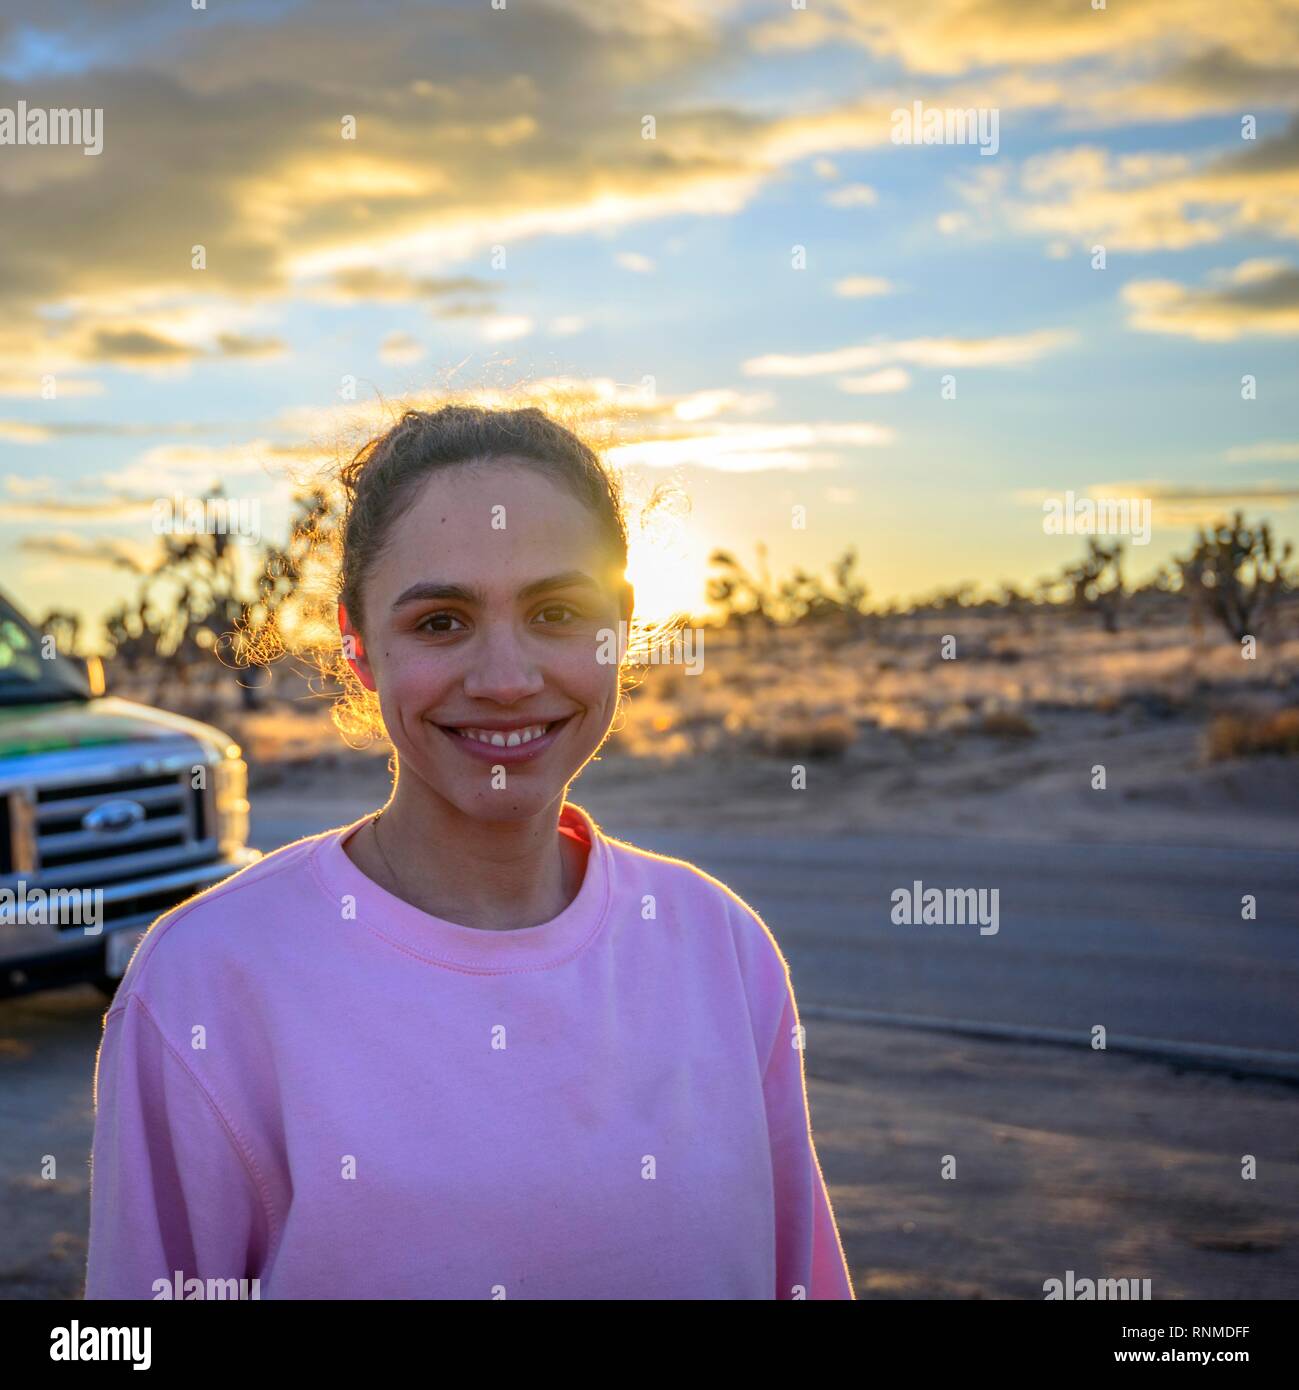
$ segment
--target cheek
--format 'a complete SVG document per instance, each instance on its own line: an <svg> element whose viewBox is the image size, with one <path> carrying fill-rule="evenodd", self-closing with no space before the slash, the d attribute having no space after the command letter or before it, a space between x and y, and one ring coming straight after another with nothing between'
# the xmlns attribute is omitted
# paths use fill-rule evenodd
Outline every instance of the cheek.
<svg viewBox="0 0 1299 1390"><path fill-rule="evenodd" d="M588 708L598 711L612 704L616 695L618 678L616 665L599 663L589 649L582 649L554 668L557 683L562 683L572 695Z"/></svg>
<svg viewBox="0 0 1299 1390"><path fill-rule="evenodd" d="M398 649L385 654L380 690L383 701L397 708L416 712L435 703L442 697L452 678L450 664L431 661L417 652L403 652Z"/></svg>

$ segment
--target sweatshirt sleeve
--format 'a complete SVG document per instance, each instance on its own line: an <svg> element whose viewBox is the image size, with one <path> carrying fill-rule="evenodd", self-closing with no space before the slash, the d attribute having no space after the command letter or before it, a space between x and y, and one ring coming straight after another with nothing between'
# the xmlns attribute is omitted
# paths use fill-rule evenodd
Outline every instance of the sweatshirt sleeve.
<svg viewBox="0 0 1299 1390"><path fill-rule="evenodd" d="M91 1163L91 1214L85 1298L90 1299L151 1299L158 1296L154 1281L197 1278L234 1279L257 1276L265 1253L269 1223L253 1167L227 1120L178 1050L165 1039L146 1006L133 992L107 1014L95 1072L95 1122Z"/></svg>
<svg viewBox="0 0 1299 1390"><path fill-rule="evenodd" d="M784 1001L780 1024L765 1072L763 1086L771 1142L776 1224L776 1299L855 1300L855 1295L812 1136L797 1007L788 972L781 960L784 983Z"/></svg>

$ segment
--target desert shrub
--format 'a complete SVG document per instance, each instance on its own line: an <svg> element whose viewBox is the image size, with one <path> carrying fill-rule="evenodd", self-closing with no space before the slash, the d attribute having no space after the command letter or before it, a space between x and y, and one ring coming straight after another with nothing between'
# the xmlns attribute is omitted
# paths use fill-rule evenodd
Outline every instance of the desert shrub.
<svg viewBox="0 0 1299 1390"><path fill-rule="evenodd" d="M1010 739L1026 739L1036 737L1037 730L1028 718L1020 712L1008 710L989 711L975 727L977 733L986 736Z"/></svg>
<svg viewBox="0 0 1299 1390"><path fill-rule="evenodd" d="M795 721L784 722L778 726L769 726L757 731L757 741L762 751L776 756L796 758L804 757L825 758L840 756L850 748L857 739L856 722L847 716L834 714L811 717L801 722Z"/></svg>
<svg viewBox="0 0 1299 1390"><path fill-rule="evenodd" d="M1270 527L1266 521L1254 527L1247 526L1240 511L1229 521L1199 531L1195 548L1188 557L1178 560L1185 590L1198 620L1201 613L1208 612L1238 641L1262 628L1274 612L1280 597L1293 588L1298 577L1289 562L1293 554L1293 543L1275 546Z"/></svg>
<svg viewBox="0 0 1299 1390"><path fill-rule="evenodd" d="M1267 714L1226 714L1213 719L1206 736L1206 751L1210 760L1215 761L1267 754L1299 755L1299 707L1291 707Z"/></svg>

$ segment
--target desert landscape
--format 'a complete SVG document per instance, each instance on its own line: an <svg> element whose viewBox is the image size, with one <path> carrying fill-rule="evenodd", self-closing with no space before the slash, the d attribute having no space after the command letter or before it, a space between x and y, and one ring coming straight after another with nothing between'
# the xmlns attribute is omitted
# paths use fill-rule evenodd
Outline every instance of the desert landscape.
<svg viewBox="0 0 1299 1390"><path fill-rule="evenodd" d="M696 823L756 830L777 825L805 833L911 829L1008 838L1061 838L1292 848L1299 819L1299 644L1288 609L1251 660L1226 634L1196 633L1173 615L1107 632L1076 614L1049 612L1014 617L977 610L880 618L870 633L828 643L823 635L777 629L745 642L725 628L704 628L698 674L670 664L643 665L608 742L574 785L573 797L626 828ZM289 661L258 689L260 709L245 709L230 672L172 707L226 727L245 750L254 791L283 796L327 778L332 788L386 797L388 745L350 748L330 720L331 697L302 665ZM147 681L115 685L127 698L152 696ZM791 789L793 766L807 767L806 789ZM1092 767L1106 768L1106 787L1093 790ZM954 658L940 655L945 636L954 637Z"/></svg>

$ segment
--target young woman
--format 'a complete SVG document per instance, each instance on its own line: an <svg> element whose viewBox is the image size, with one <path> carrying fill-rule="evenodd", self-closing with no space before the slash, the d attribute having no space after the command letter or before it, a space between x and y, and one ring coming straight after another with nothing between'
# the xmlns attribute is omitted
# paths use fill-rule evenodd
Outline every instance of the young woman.
<svg viewBox="0 0 1299 1390"><path fill-rule="evenodd" d="M693 866L610 838L565 792L605 739L619 704L622 644L633 610L620 489L590 447L541 411L456 407L409 413L343 469L347 507L338 619L350 670L378 705L398 768L391 799L379 813L288 845L159 918L139 948L106 1017L97 1066L87 1298L154 1298L194 1280L258 1280L261 1298L851 1299L854 1295L810 1131L797 1012L784 958L760 917L721 883Z"/></svg>

